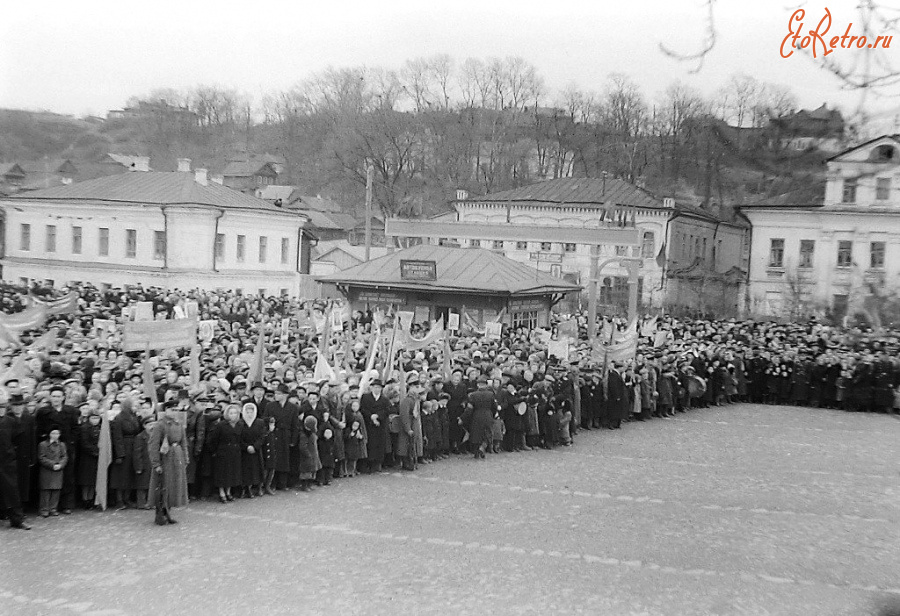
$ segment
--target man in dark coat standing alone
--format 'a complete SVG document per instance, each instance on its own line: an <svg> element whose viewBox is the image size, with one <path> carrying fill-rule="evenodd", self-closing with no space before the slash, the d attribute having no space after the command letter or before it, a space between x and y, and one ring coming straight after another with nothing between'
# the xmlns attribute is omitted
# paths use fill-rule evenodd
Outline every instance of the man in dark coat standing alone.
<svg viewBox="0 0 900 616"><path fill-rule="evenodd" d="M271 447L275 457L275 487L279 490L285 490L288 486L288 481L291 470L291 460L292 450L296 448L300 430L299 409L293 404L287 401L289 390L285 384L281 384L277 388L274 401L268 402L265 407L264 418L267 422L270 417L275 419L275 428L272 434L272 442Z"/></svg>
<svg viewBox="0 0 900 616"><path fill-rule="evenodd" d="M50 431L55 430L60 430L60 442L65 443L68 456L68 462L64 468L63 483L60 496L61 510L62 514L71 514L75 503L76 491L76 471L77 465L75 459L79 434L78 425L79 412L74 408L64 404L64 389L60 386L54 386L50 392L50 403L36 412L35 420L38 443L49 439Z"/></svg>

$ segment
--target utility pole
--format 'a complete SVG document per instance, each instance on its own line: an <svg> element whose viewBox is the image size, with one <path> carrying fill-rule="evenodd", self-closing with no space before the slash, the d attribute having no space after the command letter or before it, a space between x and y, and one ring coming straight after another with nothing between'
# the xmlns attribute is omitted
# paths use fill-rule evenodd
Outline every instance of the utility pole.
<svg viewBox="0 0 900 616"><path fill-rule="evenodd" d="M367 158L366 163L366 212L365 235L365 260L369 261L372 242L373 191L374 177L374 167Z"/></svg>
<svg viewBox="0 0 900 616"><path fill-rule="evenodd" d="M590 268L588 286L588 337L591 342L594 342L596 337L597 295L597 288L599 272L598 264L599 256L599 245L590 245Z"/></svg>

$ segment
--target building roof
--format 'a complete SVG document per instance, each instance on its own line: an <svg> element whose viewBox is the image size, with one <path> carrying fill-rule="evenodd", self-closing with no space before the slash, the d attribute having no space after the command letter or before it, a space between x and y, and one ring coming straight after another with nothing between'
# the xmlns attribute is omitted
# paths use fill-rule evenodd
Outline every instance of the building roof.
<svg viewBox="0 0 900 616"><path fill-rule="evenodd" d="M23 168L17 163L0 163L0 176L25 177L25 172Z"/></svg>
<svg viewBox="0 0 900 616"><path fill-rule="evenodd" d="M275 185L271 184L263 187L258 191L259 198L270 201L274 201L277 199L281 199L284 204L288 203L291 196L296 189L296 187L288 185Z"/></svg>
<svg viewBox="0 0 900 616"><path fill-rule="evenodd" d="M343 252L361 262L365 261L365 246L359 245L352 245L346 240L332 240L324 241L320 240L314 248L314 253L313 260L318 261L328 260L325 258L337 251ZM387 248L380 246L371 246L369 255L373 258L383 257L387 253Z"/></svg>
<svg viewBox="0 0 900 616"><path fill-rule="evenodd" d="M129 169L136 168L140 168L144 164L149 164L149 157L146 157L109 153L107 155L109 159Z"/></svg>
<svg viewBox="0 0 900 616"><path fill-rule="evenodd" d="M64 186L59 186L38 190L13 197L17 200L100 201L119 203L132 203L162 205L201 205L229 209L243 209L279 212L285 211L265 201L211 182L204 186L195 181L194 173L174 172L146 172L142 173L125 173L93 179Z"/></svg>
<svg viewBox="0 0 900 616"><path fill-rule="evenodd" d="M269 162L263 162L256 160L251 160L247 161L234 161L228 162L222 174L225 177L249 177L257 175L265 175L273 177L277 176L277 173Z"/></svg>
<svg viewBox="0 0 900 616"><path fill-rule="evenodd" d="M610 178L605 180L594 178L560 178L479 197L471 197L465 201L476 202L528 202L586 206L608 204L658 208L662 206L661 200L656 198L649 192L623 180Z"/></svg>
<svg viewBox="0 0 900 616"><path fill-rule="evenodd" d="M311 229L336 230L348 231L355 228L358 224L355 218L348 214L327 212L323 212L315 210L298 208L289 208L289 211L295 212L308 218L310 222L309 226Z"/></svg>
<svg viewBox="0 0 900 616"><path fill-rule="evenodd" d="M74 173L78 171L69 159L61 158L55 159L41 159L30 161L21 161L20 168L29 174L34 173L58 173L65 172Z"/></svg>
<svg viewBox="0 0 900 616"><path fill-rule="evenodd" d="M458 248L421 244L368 261L331 275L318 278L320 281L354 286L452 292L476 292L495 295L524 294L535 295L579 291L581 287L486 249ZM436 261L437 281L413 281L401 279L400 260L413 260Z"/></svg>

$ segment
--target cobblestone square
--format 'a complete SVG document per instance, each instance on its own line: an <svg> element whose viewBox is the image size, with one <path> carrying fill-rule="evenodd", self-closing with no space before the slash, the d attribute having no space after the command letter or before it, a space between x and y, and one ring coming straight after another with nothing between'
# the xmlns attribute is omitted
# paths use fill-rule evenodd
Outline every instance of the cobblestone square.
<svg viewBox="0 0 900 616"><path fill-rule="evenodd" d="M673 419L626 424L621 430L580 432L573 446L543 452L490 454L485 462L461 456L408 471L345 479L310 493L292 492L227 504L196 502L177 512L178 525L162 528L152 525L152 512L130 510L33 520L32 532L0 530L0 613L5 614L598 614L875 614L884 604L900 600L900 486L898 468L900 421L896 416L743 404L690 411Z"/></svg>

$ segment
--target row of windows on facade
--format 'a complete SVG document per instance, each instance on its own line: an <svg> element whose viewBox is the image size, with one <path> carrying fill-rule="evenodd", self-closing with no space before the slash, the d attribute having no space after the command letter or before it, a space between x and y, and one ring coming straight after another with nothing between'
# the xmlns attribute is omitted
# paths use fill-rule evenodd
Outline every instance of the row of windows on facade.
<svg viewBox="0 0 900 616"><path fill-rule="evenodd" d="M643 258L655 258L655 239L654 232L644 232L642 239L641 254ZM522 251L528 251L530 246L535 250L546 252L552 252L554 247L552 242L531 243L524 241L508 242L515 245L515 250ZM476 248L491 246L495 250L504 250L506 243L502 240L485 240L473 239L469 241L469 247ZM577 243L561 243L562 249L564 253L573 253L577 251ZM616 256L627 256L627 246L615 246ZM440 238L439 245L455 244L455 242L446 238Z"/></svg>
<svg viewBox="0 0 900 616"><path fill-rule="evenodd" d="M769 268L784 268L785 240L781 238L773 238L770 243ZM885 264L886 243L882 241L870 242L870 256L869 269L883 269ZM812 268L815 249L815 240L801 240L797 268ZM853 242L848 240L840 240L837 246L837 267L850 267L854 265L852 256Z"/></svg>
<svg viewBox="0 0 900 616"><path fill-rule="evenodd" d="M153 231L153 259L164 259L166 254L166 233L162 231ZM125 229L125 258L135 258L137 254L137 229ZM53 225L46 225L45 252L52 253L57 251L57 227ZM109 256L110 229L100 227L99 231L98 256ZM72 226L72 254L80 255L83 251L83 229L79 226ZM31 251L31 225L24 222L21 226L20 241L20 251ZM237 262L244 262L246 257L246 235L237 235L235 257ZM224 259L226 251L226 234L217 234L215 244L216 259ZM258 263L266 263L268 250L268 238L260 235L258 247ZM290 238L281 238L281 264L288 264L290 260Z"/></svg>
<svg viewBox="0 0 900 616"><path fill-rule="evenodd" d="M842 191L842 202L848 204L856 203L856 198L858 185L858 181L855 177L843 180ZM886 201L890 199L891 185L891 178L876 178L876 190L875 199L878 201Z"/></svg>

